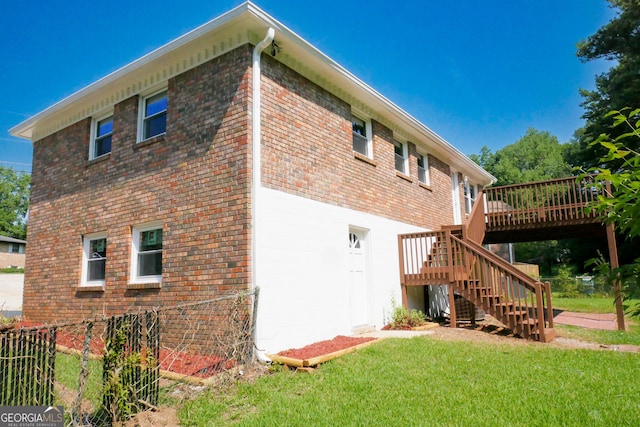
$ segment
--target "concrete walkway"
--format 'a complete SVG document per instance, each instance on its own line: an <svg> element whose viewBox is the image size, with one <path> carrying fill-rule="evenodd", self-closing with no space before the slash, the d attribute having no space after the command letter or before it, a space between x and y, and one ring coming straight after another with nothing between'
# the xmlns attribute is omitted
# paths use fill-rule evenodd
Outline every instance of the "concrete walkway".
<svg viewBox="0 0 640 427"><path fill-rule="evenodd" d="M23 296L24 274L0 274L0 312L11 316L16 314L14 313L21 311Z"/></svg>
<svg viewBox="0 0 640 427"><path fill-rule="evenodd" d="M579 313L564 311L555 311L558 313L554 315L554 322L560 324L577 326L585 328L607 330L617 330L617 326L616 315L612 313L599 314L595 313Z"/></svg>

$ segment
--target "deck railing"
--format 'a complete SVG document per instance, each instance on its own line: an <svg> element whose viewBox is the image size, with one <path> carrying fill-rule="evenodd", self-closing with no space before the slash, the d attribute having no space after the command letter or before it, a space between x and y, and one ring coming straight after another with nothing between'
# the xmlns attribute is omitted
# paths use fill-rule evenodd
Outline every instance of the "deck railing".
<svg viewBox="0 0 640 427"><path fill-rule="evenodd" d="M491 229L544 223L574 221L593 221L597 219L597 213L584 210L587 204L594 201L602 191L596 184L593 177L586 177L580 181L575 177L566 178L532 183L495 187L485 189L487 217L487 228Z"/></svg>

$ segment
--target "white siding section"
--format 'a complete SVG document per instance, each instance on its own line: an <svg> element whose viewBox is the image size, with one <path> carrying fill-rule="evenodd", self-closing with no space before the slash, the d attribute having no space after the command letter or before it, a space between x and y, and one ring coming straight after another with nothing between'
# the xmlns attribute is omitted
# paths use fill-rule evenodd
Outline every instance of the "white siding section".
<svg viewBox="0 0 640 427"><path fill-rule="evenodd" d="M257 284L260 288L257 327L257 347L269 353L302 346L339 335L352 335L352 328L349 307L348 239L350 226L367 230L368 259L367 272L370 305L369 314L370 325L380 329L388 321L392 296L400 304L401 294L399 275L397 234L425 230L417 227L377 216L334 206L260 187L258 195L257 240Z"/></svg>

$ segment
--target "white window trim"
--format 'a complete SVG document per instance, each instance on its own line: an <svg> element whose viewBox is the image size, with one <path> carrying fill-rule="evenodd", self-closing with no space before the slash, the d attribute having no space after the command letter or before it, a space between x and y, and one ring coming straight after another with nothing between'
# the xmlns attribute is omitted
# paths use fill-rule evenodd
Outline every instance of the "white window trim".
<svg viewBox="0 0 640 427"><path fill-rule="evenodd" d="M163 229L163 247L162 251L164 252L164 230L161 222L154 222L132 227L132 244L130 270L130 284L153 283L162 283L162 275L144 276L138 276L138 258L140 243L140 233L146 231L156 229ZM164 255L163 257L163 265L164 263Z"/></svg>
<svg viewBox="0 0 640 427"><path fill-rule="evenodd" d="M373 140L372 123L370 118L366 118L366 116L357 112L352 111L351 115L361 120L365 123L366 136L367 142L367 153L365 156L370 159L373 159ZM363 154L358 152L354 150L357 154Z"/></svg>
<svg viewBox="0 0 640 427"><path fill-rule="evenodd" d="M97 232L99 233L94 233L83 236L83 250L82 269L81 286L105 286L105 280L93 280L91 281L87 280L88 270L90 243L92 240L103 239L101 238L107 239L107 232ZM106 269L105 271L105 277L106 275Z"/></svg>
<svg viewBox="0 0 640 427"><path fill-rule="evenodd" d="M88 155L89 160L93 160L99 158L109 155L111 151L100 156L94 156L95 148L95 141L97 137L97 124L101 121L110 117L114 117L114 112L110 111L109 113L103 114L92 118L90 134L90 138L89 157ZM113 130L112 133L113 136Z"/></svg>
<svg viewBox="0 0 640 427"><path fill-rule="evenodd" d="M164 86L163 88L150 93L139 97L138 113L137 136L137 141L138 143L161 136L166 134L166 126L165 128L165 132L146 138L144 138L144 121L146 118L145 114L146 106L146 101L150 98L162 93L167 93L167 104L168 102L168 88ZM168 106L165 112L166 115L168 112Z"/></svg>
<svg viewBox="0 0 640 427"><path fill-rule="evenodd" d="M472 184L465 175L464 182L464 190L465 208L465 212L467 216L471 214L474 205L477 200L478 189L476 184ZM475 197L471 197L471 193L472 189Z"/></svg>
<svg viewBox="0 0 640 427"><path fill-rule="evenodd" d="M418 179L419 183L424 184L422 185L430 186L430 173L428 155L427 153L418 151L417 154L422 157L424 161L425 179L424 181L420 180L419 171L418 174ZM416 157L416 164L417 166L417 161L418 159Z"/></svg>
<svg viewBox="0 0 640 427"><path fill-rule="evenodd" d="M408 176L410 175L409 162L408 163L409 158L408 151L408 142L398 138L394 137L394 169L395 167L395 142L401 144L402 148L403 166L403 170L396 169L396 171L405 175Z"/></svg>

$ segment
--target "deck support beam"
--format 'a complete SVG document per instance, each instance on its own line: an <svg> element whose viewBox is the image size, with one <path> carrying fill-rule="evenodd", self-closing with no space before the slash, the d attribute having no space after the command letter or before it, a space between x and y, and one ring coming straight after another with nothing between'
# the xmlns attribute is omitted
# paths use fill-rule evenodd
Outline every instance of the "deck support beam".
<svg viewBox="0 0 640 427"><path fill-rule="evenodd" d="M623 307L622 302L621 281L618 275L614 280L613 286L617 320L618 330L625 330L624 310ZM615 269L619 267L619 263L617 249L614 225L610 223L606 225L607 238L611 270Z"/></svg>

